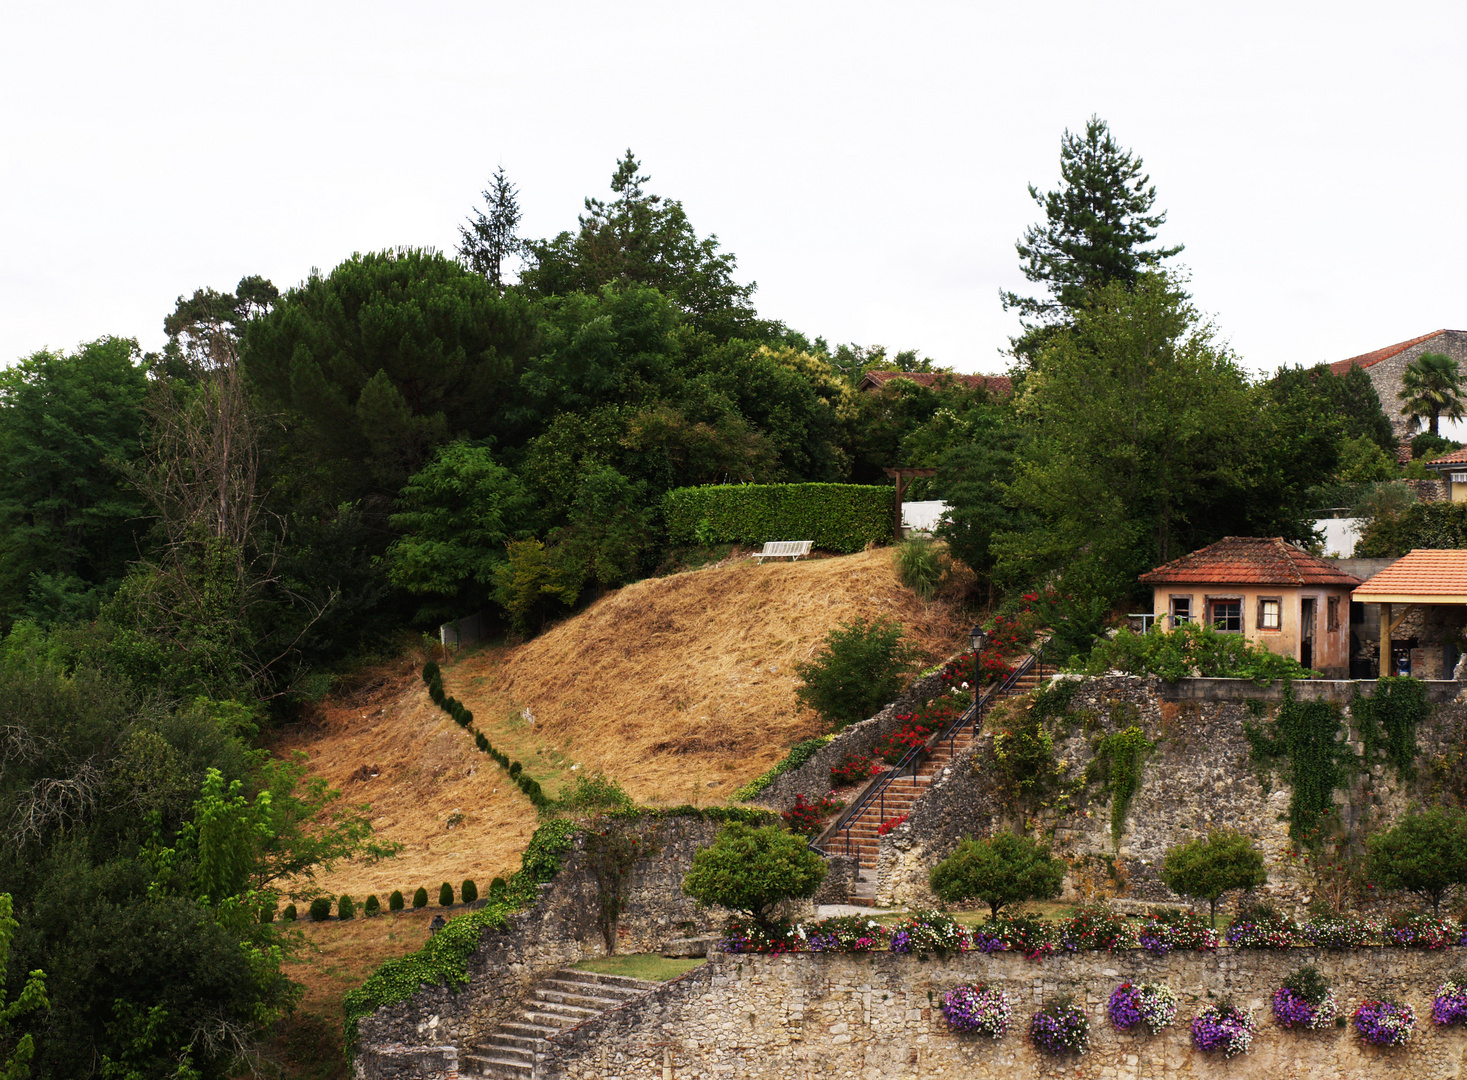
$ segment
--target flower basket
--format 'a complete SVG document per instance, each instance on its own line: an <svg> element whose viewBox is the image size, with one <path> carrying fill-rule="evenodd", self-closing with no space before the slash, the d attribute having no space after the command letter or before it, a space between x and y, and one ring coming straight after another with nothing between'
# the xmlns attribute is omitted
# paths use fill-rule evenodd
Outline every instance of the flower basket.
<svg viewBox="0 0 1467 1080"><path fill-rule="evenodd" d="M1249 1049L1255 1032L1255 1023L1250 1013L1245 1013L1230 1004L1224 1003L1214 1006L1208 1006L1199 1011L1193 1021L1191 1030L1193 1045L1198 1049L1205 1052L1222 1051L1225 1058L1230 1058Z"/></svg>
<svg viewBox="0 0 1467 1080"><path fill-rule="evenodd" d="M1414 1012L1409 1005L1389 1000L1372 1000L1364 1001L1356 1010L1351 1021L1363 1041L1380 1046L1403 1046L1408 1042L1417 1022Z"/></svg>
<svg viewBox="0 0 1467 1080"><path fill-rule="evenodd" d="M1172 1024L1176 1016L1178 1001L1176 994L1164 985L1151 983L1135 984L1127 981L1118 987L1111 996L1108 1011L1110 1021L1118 1029L1128 1031L1141 1028L1153 1036Z"/></svg>
<svg viewBox="0 0 1467 1080"><path fill-rule="evenodd" d="M1028 1036L1035 1048L1050 1055L1083 1054L1088 1047L1088 1018L1083 1008L1065 997L1045 1004L1031 1019Z"/></svg>
<svg viewBox="0 0 1467 1080"><path fill-rule="evenodd" d="M1432 1022L1440 1026L1452 1026L1467 1023L1467 972L1453 972L1438 988L1433 1004L1432 1013Z"/></svg>
<svg viewBox="0 0 1467 1080"><path fill-rule="evenodd" d="M980 983L959 986L943 995L941 1009L952 1031L978 1034L994 1040L1002 1038L1009 1028L1012 1017L1012 1008L1008 997L1004 991Z"/></svg>
<svg viewBox="0 0 1467 1080"><path fill-rule="evenodd" d="M1333 1026L1339 1010L1332 993L1327 992L1320 1002L1312 1003L1295 989L1288 987L1282 987L1274 991L1272 1006L1274 1018L1279 1026L1292 1029L1319 1030Z"/></svg>

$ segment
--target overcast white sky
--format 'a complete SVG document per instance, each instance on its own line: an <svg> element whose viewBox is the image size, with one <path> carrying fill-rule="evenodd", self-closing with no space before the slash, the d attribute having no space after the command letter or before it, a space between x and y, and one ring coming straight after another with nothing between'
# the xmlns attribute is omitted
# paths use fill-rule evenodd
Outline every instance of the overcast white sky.
<svg viewBox="0 0 1467 1080"><path fill-rule="evenodd" d="M262 273L283 289L360 251L407 244L453 250L457 226L498 164L519 184L527 236L573 228L584 195L603 194L619 153L633 147L655 192L681 199L694 225L735 252L762 313L829 340L912 348L963 371L999 371L1015 321L1000 309L998 289L1022 287L1013 242L1038 213L1025 184L1056 185L1060 134L1097 112L1145 163L1169 218L1161 238L1185 244L1195 295L1251 369L1339 359L1445 327L1467 328L1463 289L1466 80L1460 61L1467 3L838 3L302 3L9 4L0 50L0 362L114 333L156 349L175 297L203 285L230 290L242 274Z"/></svg>

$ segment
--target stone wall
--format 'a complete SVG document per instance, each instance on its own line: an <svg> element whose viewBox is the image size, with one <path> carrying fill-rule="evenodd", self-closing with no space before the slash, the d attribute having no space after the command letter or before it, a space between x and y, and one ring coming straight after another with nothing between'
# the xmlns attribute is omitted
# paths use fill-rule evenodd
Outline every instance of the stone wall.
<svg viewBox="0 0 1467 1080"><path fill-rule="evenodd" d="M970 752L948 767L914 808L906 822L881 839L877 872L877 903L926 906L936 903L927 885L929 871L967 835L984 836L1001 827L1052 833L1055 852L1070 863L1063 899L1071 902L1106 896L1134 902L1177 901L1158 877L1166 849L1221 828L1239 829L1259 840L1271 880L1259 893L1269 901L1297 912L1312 900L1311 883L1304 865L1287 856L1293 845L1288 835L1289 789L1275 773L1260 775L1253 762L1243 725L1262 722L1276 709L1281 690L1256 687L1243 680L1188 680L1174 686L1152 679L1117 676L1087 681L1074 695L1070 722L1056 730L1056 757L1068 765L1070 778L1083 778L1099 738L1136 723L1158 747L1147 759L1118 844L1111 839L1109 800L1092 784L1053 807L1015 809L1003 795L991 765L992 734L983 734ZM1402 814L1413 800L1428 798L1429 768L1415 785L1404 784L1385 766L1377 766L1334 795L1343 826L1359 833ZM1467 712L1461 704L1441 704L1418 732L1419 761L1428 762L1457 738ZM1349 723L1348 699L1336 685L1305 682L1309 695L1345 703L1345 721ZM1185 684L1207 682L1209 693L1195 698ZM1440 699L1457 684L1443 684L1434 695ZM1352 745L1358 755L1362 747L1352 730Z"/></svg>
<svg viewBox="0 0 1467 1080"><path fill-rule="evenodd" d="M1406 367L1424 353L1443 353L1452 357L1467 370L1467 332L1447 330L1365 369L1375 388L1383 410L1392 423L1393 430L1403 442L1409 444L1410 437L1399 397L1403 373Z"/></svg>
<svg viewBox="0 0 1467 1080"><path fill-rule="evenodd" d="M1467 1075L1467 1031L1434 1028L1429 1019L1434 988L1461 960L1458 948L1432 953L1377 949L1338 952L1296 949L1277 952L1220 950L1213 954L1177 953L1158 960L1141 951L1075 954L1033 963L1011 953L969 954L943 961L885 954L712 955L706 965L618 1009L547 1039L535 1075L546 1080L688 1080L843 1077L882 1080L917 1077L1023 1077L1138 1080L1228 1077L1232 1080L1372 1077L1429 1080ZM1335 1028L1310 1034L1276 1028L1268 1012L1271 995L1291 970L1306 964L1317 965L1347 1012L1368 997L1391 995L1412 1005L1420 1023L1407 1047L1385 1049L1363 1046L1350 1030ZM938 1006L942 993L974 980L1004 987L1014 1005L1013 1026L998 1042L949 1032ZM1118 1033L1106 1020L1105 1005L1113 988L1125 980L1165 982L1182 998L1175 1025L1154 1037ZM1090 1050L1083 1056L1051 1059L1035 1051L1024 1036L1029 1018L1043 1001L1060 993L1084 1003L1090 1019ZM1225 995L1254 1014L1258 1028L1251 1052L1228 1061L1192 1049L1189 1022L1201 1005Z"/></svg>
<svg viewBox="0 0 1467 1080"><path fill-rule="evenodd" d="M472 1047L495 1022L511 1016L527 987L538 976L606 951L597 922L597 884L587 862L583 838L579 836L557 877L543 889L537 903L513 917L510 932L486 932L468 963L469 984L464 988L424 987L406 1001L380 1008L359 1022L358 1077L429 1076L412 1070L422 1063L412 1055L425 1047ZM658 951L668 940L714 929L729 914L719 909L703 910L681 892L681 882L697 850L711 842L722 826L699 818L687 817L631 825L646 839L645 853L632 870L618 927L618 952ZM439 1060L428 1054L429 1066Z"/></svg>

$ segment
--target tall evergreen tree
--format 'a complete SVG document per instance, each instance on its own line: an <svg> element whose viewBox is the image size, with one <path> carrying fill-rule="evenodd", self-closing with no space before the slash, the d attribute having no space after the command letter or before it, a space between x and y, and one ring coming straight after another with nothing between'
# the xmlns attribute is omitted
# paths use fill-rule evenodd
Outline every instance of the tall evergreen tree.
<svg viewBox="0 0 1467 1080"><path fill-rule="evenodd" d="M495 171L490 187L482 192L487 211L475 208L468 224L459 226L461 240L458 250L459 259L471 270L482 275L494 286L502 288L506 261L519 253L524 247L516 232L521 216L516 189L501 166Z"/></svg>
<svg viewBox="0 0 1467 1080"><path fill-rule="evenodd" d="M1182 251L1182 246L1150 248L1167 214L1152 212L1156 194L1140 158L1118 146L1105 121L1092 115L1081 137L1066 130L1061 141L1061 187L1042 195L1032 183L1028 193L1044 209L1046 222L1030 226L1016 244L1025 278L1048 289L1049 297L1025 297L1003 290L1000 295L1005 309L1018 311L1024 332L1011 340L1013 354L1031 364L1044 341L1080 307L1092 290L1117 281L1133 287L1139 275Z"/></svg>

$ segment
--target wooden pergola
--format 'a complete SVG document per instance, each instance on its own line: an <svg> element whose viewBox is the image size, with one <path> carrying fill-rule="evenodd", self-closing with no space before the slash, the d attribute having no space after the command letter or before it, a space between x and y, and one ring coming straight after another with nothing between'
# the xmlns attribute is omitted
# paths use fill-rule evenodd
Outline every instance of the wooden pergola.
<svg viewBox="0 0 1467 1080"><path fill-rule="evenodd" d="M894 539L899 541L903 538L902 527L902 516L903 494L909 480L918 477L934 477L938 471L934 468L902 467L888 468L883 471L896 480L894 519Z"/></svg>

